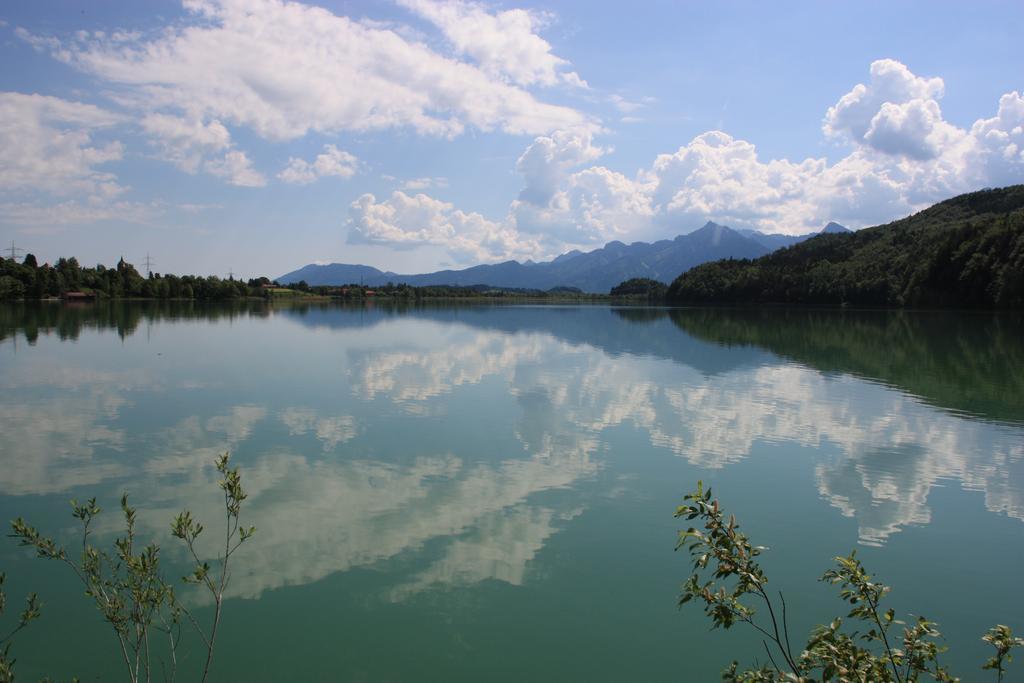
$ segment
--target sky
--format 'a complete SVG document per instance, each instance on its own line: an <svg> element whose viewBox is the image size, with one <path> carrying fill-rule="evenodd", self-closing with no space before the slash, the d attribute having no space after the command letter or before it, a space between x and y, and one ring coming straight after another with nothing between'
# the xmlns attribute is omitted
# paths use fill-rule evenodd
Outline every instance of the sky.
<svg viewBox="0 0 1024 683"><path fill-rule="evenodd" d="M152 259L155 272L275 277L309 263L361 263L405 274L504 261L546 260L571 249L669 238L695 230L709 220L742 229L803 235L835 220L853 229L888 222L965 191L1024 183L1024 3L1012 2L723 2L566 0L546 4L452 0L309 1L259 0L53 0L9 0L0 6L0 246L34 253L41 262L75 255L83 265Z"/></svg>

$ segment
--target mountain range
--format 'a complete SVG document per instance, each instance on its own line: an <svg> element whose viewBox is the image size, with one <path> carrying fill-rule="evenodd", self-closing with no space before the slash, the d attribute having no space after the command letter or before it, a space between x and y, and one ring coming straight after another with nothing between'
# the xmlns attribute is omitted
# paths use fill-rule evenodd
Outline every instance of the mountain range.
<svg viewBox="0 0 1024 683"><path fill-rule="evenodd" d="M603 247L587 252L573 250L544 263L510 261L421 274L400 274L382 271L369 266L334 263L325 265L310 264L276 279L285 284L303 281L312 286L353 284L357 283L378 287L388 282L418 286L444 285L457 286L486 285L494 287L548 290L557 287L574 287L586 292L607 292L616 285L631 278L648 278L669 283L682 273L700 264L720 259L757 258L783 247L790 246L821 233L793 236L763 233L751 230L739 231L709 221L701 228L691 233L651 243L637 242L628 245L618 241L610 242ZM829 223L821 232L849 232L846 228L836 223Z"/></svg>

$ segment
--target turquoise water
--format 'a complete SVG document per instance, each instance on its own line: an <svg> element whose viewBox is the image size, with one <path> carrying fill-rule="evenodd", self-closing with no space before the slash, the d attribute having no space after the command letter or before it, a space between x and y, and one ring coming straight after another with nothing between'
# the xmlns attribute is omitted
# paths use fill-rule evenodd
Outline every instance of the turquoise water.
<svg viewBox="0 0 1024 683"><path fill-rule="evenodd" d="M221 529L214 457L230 450L250 494L242 514L259 532L236 556L215 665L215 680L713 680L733 657L749 662L760 654L760 641L741 631L712 633L699 609L674 604L689 564L675 552L675 505L703 478L767 551L763 563L774 587L785 591L795 633L843 611L832 590L816 582L833 557L855 548L868 566L893 587L893 607L939 621L952 649L945 659L967 680L978 679L987 647L979 636L996 621L1024 631L1024 595L1017 577L1024 558L1024 335L1019 315L469 305L399 308L152 305L126 304L80 308L8 305L0 309L0 519L21 516L70 545L77 538L67 499L94 496L108 509L98 520L98 541L111 540L118 531L117 498L126 490L139 507L140 532L161 542L169 577L185 572L185 555L168 532L173 515L187 507L211 529ZM31 589L44 601L44 616L15 640L19 676L115 680L121 677L114 641L65 568L35 559L8 539L0 548L11 612ZM201 619L210 615L201 592L181 591ZM200 654L186 651L180 680L190 680Z"/></svg>

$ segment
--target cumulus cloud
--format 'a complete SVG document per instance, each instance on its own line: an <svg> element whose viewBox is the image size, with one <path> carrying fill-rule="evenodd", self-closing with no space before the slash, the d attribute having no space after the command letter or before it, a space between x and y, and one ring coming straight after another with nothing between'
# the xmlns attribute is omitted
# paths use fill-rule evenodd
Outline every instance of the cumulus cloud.
<svg viewBox="0 0 1024 683"><path fill-rule="evenodd" d="M221 158L209 161L204 166L206 171L214 175L225 179L229 184L246 187L262 187L267 183L263 175L254 169L251 161L244 152L237 150L231 150Z"/></svg>
<svg viewBox="0 0 1024 683"><path fill-rule="evenodd" d="M123 158L125 148L120 141L102 139L111 135L114 127L124 122L123 116L93 105L44 95L1 92L0 97L0 200L0 224L20 227L30 233L56 232L72 225L84 225L106 220L145 223L157 213L157 205L126 201L121 197L128 188L120 184L115 174L102 167Z"/></svg>
<svg viewBox="0 0 1024 683"><path fill-rule="evenodd" d="M875 149L888 154L902 155L921 161L932 159L940 155L943 149L964 137L964 132L944 121L937 101L916 99L902 104L884 102L872 119L870 127L863 138L866 143Z"/></svg>
<svg viewBox="0 0 1024 683"><path fill-rule="evenodd" d="M160 113L149 113L140 120L140 126L151 138L154 144L160 149L162 158L173 163L187 173L195 173L199 170L206 154L227 150L231 145L231 137L229 132L218 119L205 124L198 118L189 119Z"/></svg>
<svg viewBox="0 0 1024 683"><path fill-rule="evenodd" d="M455 209L453 204L432 198L422 193L410 196L401 191L394 191L389 199L379 202L373 194L364 194L350 205L347 225L349 242L381 244L401 248L409 248L425 245L443 246L460 262L501 258L531 257L539 253L539 245L529 240L524 240L509 226L493 222L474 212L468 213Z"/></svg>
<svg viewBox="0 0 1024 683"><path fill-rule="evenodd" d="M593 145L591 133L585 129L556 131L552 135L538 137L517 160L516 170L524 177L525 185L520 194L520 199L538 206L544 206L550 202L564 178L568 169L593 161L604 154L606 150Z"/></svg>
<svg viewBox="0 0 1024 683"><path fill-rule="evenodd" d="M761 161L753 144L720 132L703 133L673 154L658 156L651 169L640 174L653 182L652 204L657 219L668 225L707 218L732 225L795 234L816 229L829 220L837 220L856 227L889 221L956 194L991 185L1007 184L1024 181L1024 156L1020 153L1024 137L1024 101L1016 91L1002 96L996 117L979 120L967 131L944 120L937 101L944 91L943 79L920 77L895 60L878 60L870 66L870 83L857 85L826 112L824 133L851 143L853 151L830 166L824 158L794 162L784 159Z"/></svg>
<svg viewBox="0 0 1024 683"><path fill-rule="evenodd" d="M870 66L870 83L857 85L826 112L824 133L851 145L850 153L831 164L824 158L762 160L755 145L722 131L706 131L673 152L661 154L632 177L593 163L608 151L594 143L590 129L568 129L537 137L519 157L516 168L523 177L523 188L500 224L477 217L503 236L492 250L481 245L474 252L461 238L457 245L462 254L478 254L495 261L520 252L549 258L571 248L593 248L614 239L661 239L690 231L709 219L736 228L752 228L771 233L807 234L833 219L855 228L887 222L954 195L989 185L1003 185L1024 181L1024 100L1018 92L1003 94L994 117L978 120L967 130L945 121L936 100L945 89L941 78L919 77L897 61L880 59ZM448 246L455 234L465 235L447 217L458 212L449 204L441 203L433 225L411 219L392 239L409 246L418 242Z"/></svg>
<svg viewBox="0 0 1024 683"><path fill-rule="evenodd" d="M118 87L120 100L143 110L175 112L190 117L245 126L269 140L291 140L312 132L362 131L407 128L428 135L455 136L467 127L518 134L543 134L557 128L591 123L588 117L569 107L543 103L526 90L497 78L483 68L442 55L387 28L361 23L321 8L278 0L186 0L185 6L195 20L165 29L157 37L115 40L105 33L82 33L73 40L55 44L26 34L25 39L80 69Z"/></svg>
<svg viewBox="0 0 1024 683"><path fill-rule="evenodd" d="M114 174L96 167L123 158L123 146L119 141L97 142L93 137L100 131L107 129L122 121L118 115L92 105L44 95L3 92L0 96L0 192L40 190L58 195L81 193L109 197L120 194L125 188L117 184Z"/></svg>
<svg viewBox="0 0 1024 683"><path fill-rule="evenodd" d="M777 222L782 211L787 219L799 218L801 226L807 220L804 196L808 182L821 174L825 166L824 160L809 159L797 164L784 159L760 162L754 145L719 131L712 131L698 136L672 154L658 155L647 175L653 180L652 201L666 219L714 217L721 222L746 225L755 223L763 227L782 228Z"/></svg>
<svg viewBox="0 0 1024 683"><path fill-rule="evenodd" d="M593 246L634 233L645 228L654 215L647 189L642 183L603 167L591 167L568 176L563 185L546 204L539 206L531 202L518 200L511 204L510 217L518 232L537 236L548 248L548 254L558 253L566 246Z"/></svg>
<svg viewBox="0 0 1024 683"><path fill-rule="evenodd" d="M299 158L291 157L285 169L280 172L277 177L284 182L292 184L309 184L322 177L335 176L344 179L350 178L356 174L359 164L357 157L343 150L338 149L333 143L324 146L323 152L317 155L312 163Z"/></svg>
<svg viewBox="0 0 1024 683"><path fill-rule="evenodd" d="M546 16L521 9L512 9L491 14L481 4L457 0L398 0L400 4L438 27L459 54L468 56L477 62L486 74L522 86L540 85L551 86L562 84L583 88L588 86L576 72L565 70L569 63L553 54L551 45L536 33L546 22Z"/></svg>
<svg viewBox="0 0 1024 683"><path fill-rule="evenodd" d="M976 163L982 169L979 174L985 181L994 185L1000 185L1021 182L1022 170L1024 166L1024 97L1015 91L1003 95L1000 99L998 110L995 117L977 120L970 130L970 137L975 143L971 153L977 157Z"/></svg>
<svg viewBox="0 0 1024 683"><path fill-rule="evenodd" d="M195 116L188 118L152 112L145 115L140 121L141 129L150 136L151 142L160 152L159 157L174 164L180 169L191 174L203 171L225 179L229 184L250 187L260 187L266 184L265 178L255 169L245 153L234 148L229 130L217 119L206 123Z"/></svg>
<svg viewBox="0 0 1024 683"><path fill-rule="evenodd" d="M929 78L916 76L903 64L891 58L874 61L870 66L870 79L868 84L858 84L829 109L825 118L824 131L831 136L848 135L855 141L864 141L871 130L874 119L885 104L903 104L913 101L935 101L944 95L944 81L939 77Z"/></svg>

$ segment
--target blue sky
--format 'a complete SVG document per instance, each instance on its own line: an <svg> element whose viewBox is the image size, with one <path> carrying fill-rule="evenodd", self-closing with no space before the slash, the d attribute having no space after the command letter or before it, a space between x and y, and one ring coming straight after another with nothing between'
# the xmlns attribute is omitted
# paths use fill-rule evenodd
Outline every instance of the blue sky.
<svg viewBox="0 0 1024 683"><path fill-rule="evenodd" d="M266 0L9 2L0 9L0 243L27 249L44 261L75 254L85 264L154 258L157 271L276 276L310 262L363 263L404 273L511 259L547 259L572 248L590 249L611 241L653 240L691 231L708 220L768 232L805 233L834 220L856 228L891 220L963 191L1024 182L1024 6L1017 2L700 3L671 2L515 4L430 0L301 3Z"/></svg>

